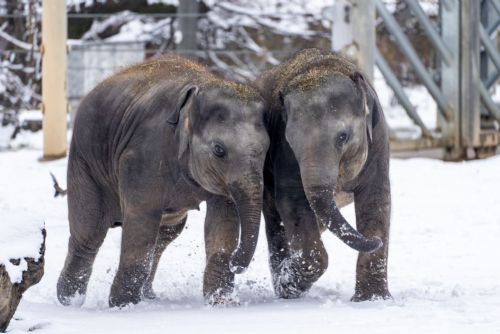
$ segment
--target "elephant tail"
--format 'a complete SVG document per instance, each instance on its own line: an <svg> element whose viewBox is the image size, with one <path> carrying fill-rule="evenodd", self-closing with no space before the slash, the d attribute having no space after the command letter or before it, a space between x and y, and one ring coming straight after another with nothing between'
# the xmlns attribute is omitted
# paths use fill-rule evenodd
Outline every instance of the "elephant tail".
<svg viewBox="0 0 500 334"><path fill-rule="evenodd" d="M64 197L67 193L67 189L64 189L60 187L55 176L50 172L49 172L51 176L53 182L53 186L55 190L54 198L59 196Z"/></svg>

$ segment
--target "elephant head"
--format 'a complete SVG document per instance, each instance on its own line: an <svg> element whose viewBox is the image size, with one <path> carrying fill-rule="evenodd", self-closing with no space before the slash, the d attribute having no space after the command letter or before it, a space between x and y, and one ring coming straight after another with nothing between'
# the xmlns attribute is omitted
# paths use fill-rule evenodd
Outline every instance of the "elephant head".
<svg viewBox="0 0 500 334"><path fill-rule="evenodd" d="M264 101L255 90L243 85L233 84L224 86L213 85L208 87L188 86L183 89L177 110L169 116L168 122L176 127L176 133L179 143L179 159L186 167L185 177L211 193L228 197L233 201L238 212L240 221L240 239L238 247L232 256L230 264L232 272L241 273L247 268L254 254L257 242L262 204L263 180L263 166L269 145L269 141L264 122Z"/></svg>
<svg viewBox="0 0 500 334"><path fill-rule="evenodd" d="M379 238L367 239L349 224L343 217L335 203L334 196L337 190L357 176L365 164L372 138L372 125L373 115L372 110L376 107L373 92L361 74L356 72L349 76L344 74L319 70L305 78L298 76L288 84L286 90L279 92L279 97L284 110L283 119L286 124L285 137L293 151L300 167L300 173L306 197L319 223L325 226L350 247L359 251L370 252L379 248L383 244Z"/></svg>

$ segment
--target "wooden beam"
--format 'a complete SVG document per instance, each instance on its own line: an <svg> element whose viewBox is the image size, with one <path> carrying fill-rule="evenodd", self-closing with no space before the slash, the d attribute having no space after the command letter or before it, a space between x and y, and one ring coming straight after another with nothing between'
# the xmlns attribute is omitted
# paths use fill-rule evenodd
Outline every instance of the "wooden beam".
<svg viewBox="0 0 500 334"><path fill-rule="evenodd" d="M42 101L43 123L43 159L47 160L60 158L66 156L67 146L67 112L68 110L66 88L66 56L67 52L66 41L67 35L66 0L51 0L42 2Z"/></svg>

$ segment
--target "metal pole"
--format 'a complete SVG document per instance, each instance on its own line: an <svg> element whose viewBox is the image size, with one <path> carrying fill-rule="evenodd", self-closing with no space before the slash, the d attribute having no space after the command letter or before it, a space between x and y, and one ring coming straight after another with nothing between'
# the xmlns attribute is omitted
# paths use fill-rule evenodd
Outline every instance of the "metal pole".
<svg viewBox="0 0 500 334"><path fill-rule="evenodd" d="M479 89L481 101L483 102L486 108L489 112L496 120L500 122L500 109L492 99L489 92L482 82L480 80L479 85Z"/></svg>
<svg viewBox="0 0 500 334"><path fill-rule="evenodd" d="M381 0L376 0L375 2L377 11L384 21L386 25L386 27L396 40L399 48L406 56L415 69L415 73L426 87L438 105L439 106L439 110L446 119L449 119L451 111L450 112L451 107L448 101L434 81L430 74L429 74L409 40L391 13L386 8Z"/></svg>
<svg viewBox="0 0 500 334"><path fill-rule="evenodd" d="M180 14L178 25L179 31L181 32L182 36L180 43L178 45L178 50L189 53L189 51L195 51L197 48L197 42L196 38L197 28L197 16L194 14L198 14L199 10L198 0L180 0L178 8L178 14Z"/></svg>
<svg viewBox="0 0 500 334"><path fill-rule="evenodd" d="M376 44L375 21L375 0L352 0L352 33L355 44L357 47L357 61L358 65L368 77L371 83L373 82L374 76L374 49Z"/></svg>
<svg viewBox="0 0 500 334"><path fill-rule="evenodd" d="M66 83L66 56L67 52L66 43L67 33L66 4L66 0L44 0L42 3L42 102L43 124L43 136L44 140L43 151L43 159L56 159L66 156L67 142L66 135L67 129L67 125L66 121L68 108L67 104Z"/></svg>
<svg viewBox="0 0 500 334"><path fill-rule="evenodd" d="M417 126L419 126L421 130L424 137L432 137L432 135L425 125L407 96L397 78L390 68L389 64L386 61L383 56L380 52L376 46L375 49L375 60L376 64L384 77L386 81L389 86L393 90L396 97L405 110L407 114Z"/></svg>
<svg viewBox="0 0 500 334"><path fill-rule="evenodd" d="M491 0L491 3L497 14L500 15L500 2L499 4L498 0Z"/></svg>
<svg viewBox="0 0 500 334"><path fill-rule="evenodd" d="M451 62L452 55L433 26L427 15L424 11L419 4L417 0L406 0L407 5L408 5L415 15L415 16L428 36L430 41L436 49L440 54L444 61L448 64Z"/></svg>
<svg viewBox="0 0 500 334"><path fill-rule="evenodd" d="M354 59L370 81L373 82L374 69L375 27L375 5L374 0L337 0L333 7L332 48L334 51L339 52L350 58Z"/></svg>
<svg viewBox="0 0 500 334"><path fill-rule="evenodd" d="M480 21L480 1L460 1L461 11L461 22L460 26L461 30L460 46L461 62L460 66L461 80L461 143L463 148L471 148L480 144L480 95L478 90L480 77L479 69L480 33L479 29Z"/></svg>
<svg viewBox="0 0 500 334"><path fill-rule="evenodd" d="M352 58L356 58L356 54L357 50L353 47L352 25L351 13L352 15L352 8L351 3L346 0L336 0L331 8L332 8L332 31L331 38L332 50L336 52L341 52Z"/></svg>
<svg viewBox="0 0 500 334"><path fill-rule="evenodd" d="M484 59L485 57L484 61L488 61L488 55L493 63L496 67L499 72L500 70L500 55L498 52L496 47L493 42L488 35L488 34L481 24L479 26L480 39L485 49L486 53ZM487 68L484 77L487 77Z"/></svg>
<svg viewBox="0 0 500 334"><path fill-rule="evenodd" d="M441 89L447 100L451 106L451 116L449 120L446 120L441 113L437 114L437 120L442 132L442 136L445 140L446 144L445 160L460 160L465 158L465 151L461 148L460 129L460 51L460 0L451 0L447 1L439 1L440 13L441 37L451 55L451 61L447 63L442 58L440 63L441 83L440 82Z"/></svg>

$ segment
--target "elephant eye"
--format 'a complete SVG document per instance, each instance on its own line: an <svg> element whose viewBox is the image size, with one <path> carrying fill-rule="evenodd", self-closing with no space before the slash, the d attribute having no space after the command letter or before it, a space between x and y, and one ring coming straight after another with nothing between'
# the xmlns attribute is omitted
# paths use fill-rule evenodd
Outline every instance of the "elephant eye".
<svg viewBox="0 0 500 334"><path fill-rule="evenodd" d="M341 132L337 137L336 141L336 145L339 147L344 146L342 145L346 144L349 139L349 135L345 132Z"/></svg>
<svg viewBox="0 0 500 334"><path fill-rule="evenodd" d="M222 145L218 143L214 143L212 146L212 151L214 155L220 158L224 157L226 155L226 151Z"/></svg>

